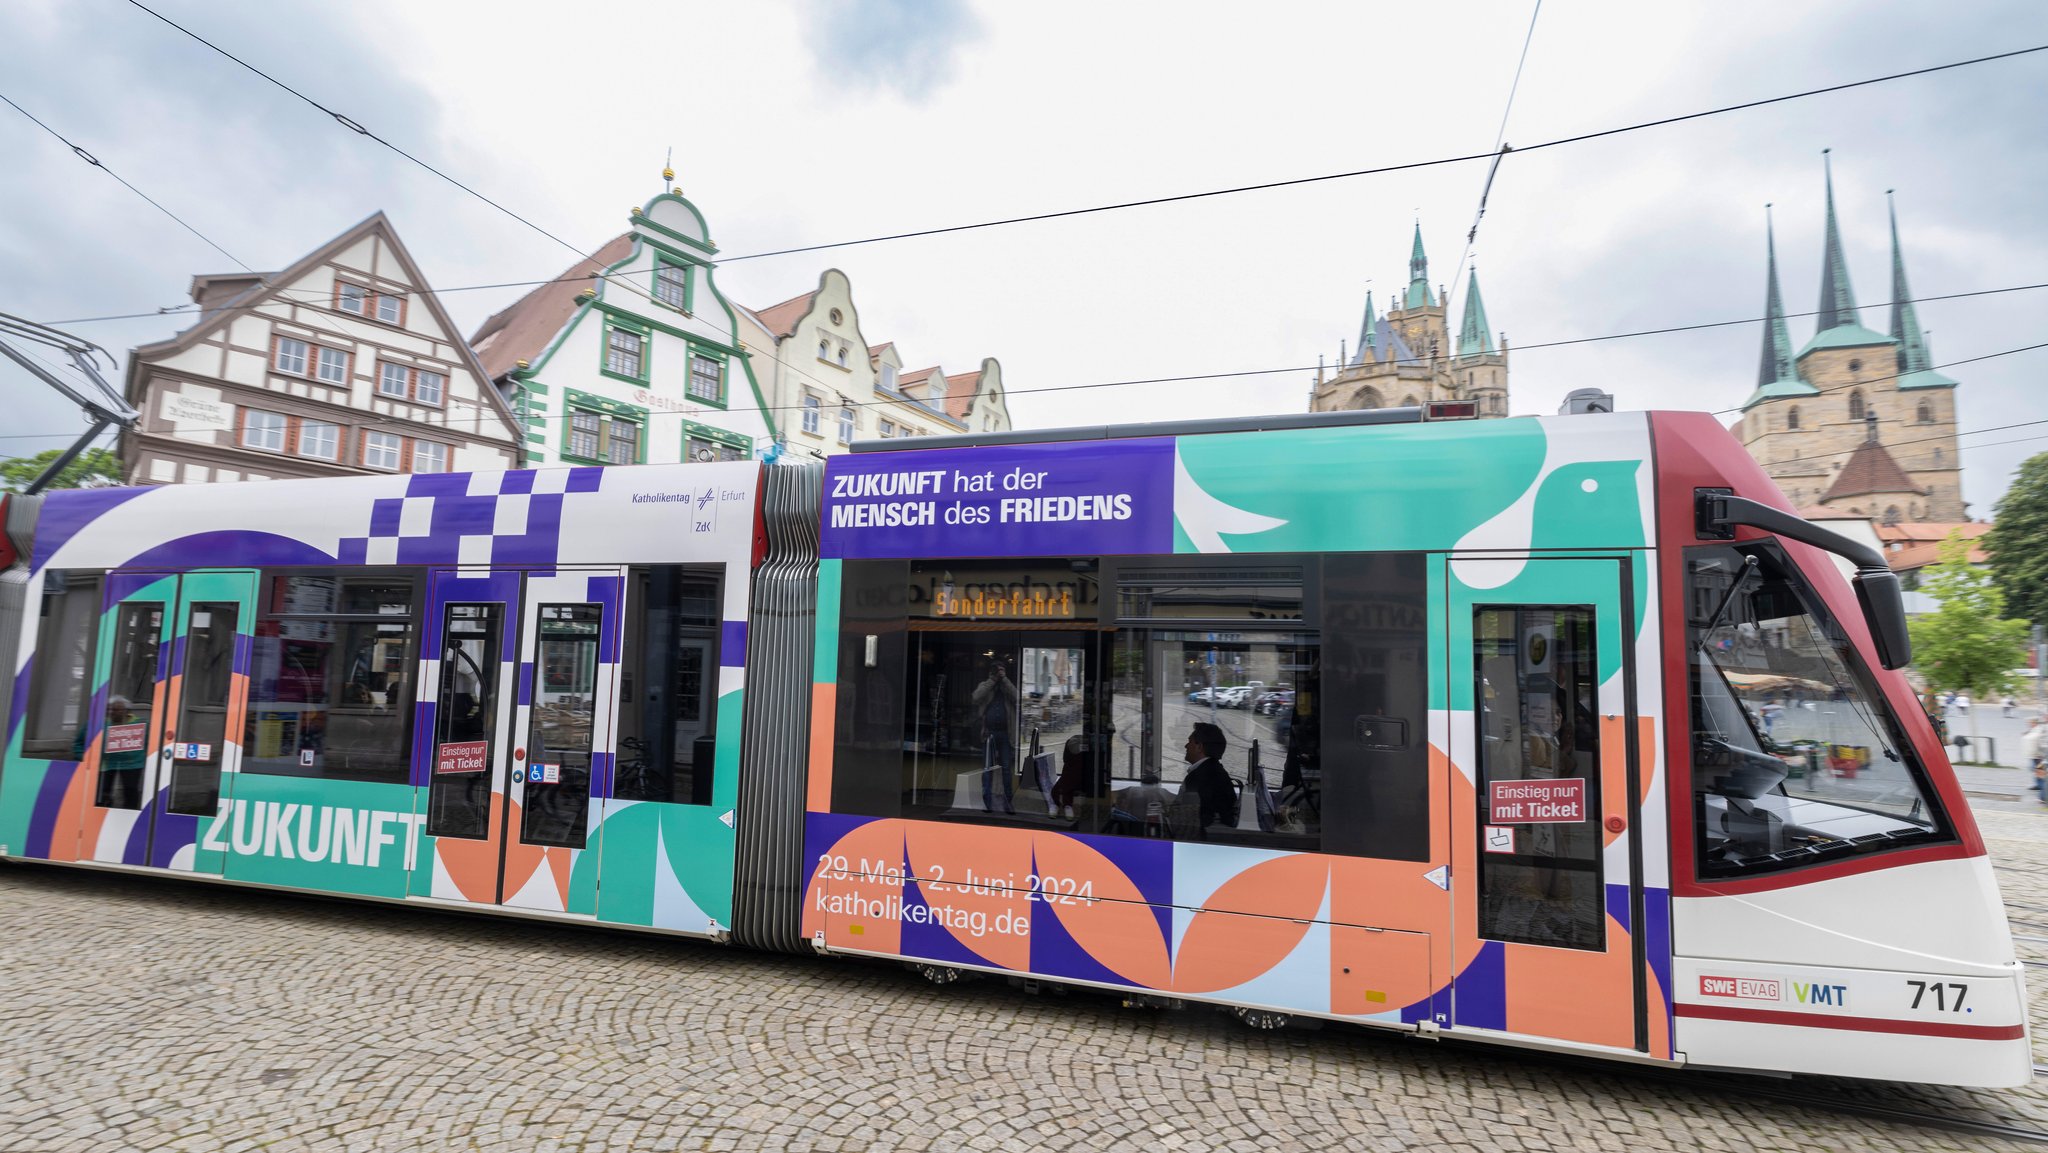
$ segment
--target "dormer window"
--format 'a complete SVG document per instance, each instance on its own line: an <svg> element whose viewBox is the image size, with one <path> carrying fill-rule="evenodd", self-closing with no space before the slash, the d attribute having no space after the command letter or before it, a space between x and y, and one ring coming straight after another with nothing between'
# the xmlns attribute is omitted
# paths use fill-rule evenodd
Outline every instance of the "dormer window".
<svg viewBox="0 0 2048 1153"><path fill-rule="evenodd" d="M885 363L881 367L882 384L885 389L894 390L898 388L898 371L896 365Z"/></svg>
<svg viewBox="0 0 2048 1153"><path fill-rule="evenodd" d="M685 267L667 262L656 257L655 264L653 295L656 300L678 310L688 311L688 271Z"/></svg>

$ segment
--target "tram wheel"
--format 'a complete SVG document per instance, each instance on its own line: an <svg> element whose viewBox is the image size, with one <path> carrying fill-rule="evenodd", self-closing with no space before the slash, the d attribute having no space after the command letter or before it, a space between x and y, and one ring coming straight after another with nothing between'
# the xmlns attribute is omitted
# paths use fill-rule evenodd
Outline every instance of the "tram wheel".
<svg viewBox="0 0 2048 1153"><path fill-rule="evenodd" d="M942 986L959 982L964 976L963 972L957 968L925 963L913 963L909 965L911 970L933 984Z"/></svg>
<svg viewBox="0 0 2048 1153"><path fill-rule="evenodd" d="M1291 1022L1290 1014L1241 1006L1231 1010L1239 1021L1251 1028L1261 1030L1274 1030L1287 1027Z"/></svg>

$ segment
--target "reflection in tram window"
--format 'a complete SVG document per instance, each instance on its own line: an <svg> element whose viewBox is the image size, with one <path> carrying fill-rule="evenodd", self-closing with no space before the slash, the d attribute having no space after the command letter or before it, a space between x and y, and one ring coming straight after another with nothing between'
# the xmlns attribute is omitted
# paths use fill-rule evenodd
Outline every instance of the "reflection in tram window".
<svg viewBox="0 0 2048 1153"><path fill-rule="evenodd" d="M63 570L45 572L28 699L24 715L22 750L24 756L45 759L75 759L83 753L82 738L86 732L91 670L94 659L100 613L101 580L97 574Z"/></svg>
<svg viewBox="0 0 2048 1153"><path fill-rule="evenodd" d="M1428 850L1425 565L1419 553L846 562L843 567L832 808L841 812L1420 860ZM1348 629L1342 643L1328 649L1326 620L1334 613Z"/></svg>
<svg viewBox="0 0 2048 1153"><path fill-rule="evenodd" d="M1695 837L1702 876L1724 876L1790 868L1896 846L1944 840L1952 836L1944 812L1899 724L1841 630L1796 568L1775 543L1758 543L1688 549Z"/></svg>
<svg viewBox="0 0 2048 1153"><path fill-rule="evenodd" d="M595 604L539 606L531 716L520 838L526 843L581 848L586 839L601 607Z"/></svg>
<svg viewBox="0 0 2048 1153"><path fill-rule="evenodd" d="M435 756L428 800L427 833L432 836L487 838L491 795L491 771L496 762L493 736L496 724L504 606L499 603L448 604L444 617L440 683L437 687Z"/></svg>
<svg viewBox="0 0 2048 1153"><path fill-rule="evenodd" d="M1599 949L1604 945L1605 919L1601 870L1598 665L1592 609L1585 607L1479 606L1473 612L1475 719L1479 736L1478 831L1489 849L1479 859L1479 934L1486 938L1568 948Z"/></svg>
<svg viewBox="0 0 2048 1153"><path fill-rule="evenodd" d="M242 771L403 784L409 779L410 728L413 717L416 631L413 620L422 580L418 570L348 573L271 570L262 574L252 646L250 700L245 728Z"/></svg>
<svg viewBox="0 0 2048 1153"><path fill-rule="evenodd" d="M674 566L636 566L628 572L622 657L620 666L618 762L612 795L620 799L700 804L711 804L714 772L722 592L721 569Z"/></svg>
<svg viewBox="0 0 2048 1153"><path fill-rule="evenodd" d="M168 810L173 813L210 816L217 812L233 661L240 606L233 602L201 602L192 604L184 640L184 657L176 732L177 755L171 764Z"/></svg>

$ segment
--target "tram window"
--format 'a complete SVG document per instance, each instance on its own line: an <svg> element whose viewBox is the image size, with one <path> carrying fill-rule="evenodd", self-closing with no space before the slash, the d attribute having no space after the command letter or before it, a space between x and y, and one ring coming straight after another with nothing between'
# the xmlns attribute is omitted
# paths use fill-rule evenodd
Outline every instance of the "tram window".
<svg viewBox="0 0 2048 1153"><path fill-rule="evenodd" d="M1478 931L1483 938L1566 948L1601 949L1605 939L1605 912L1601 871L1598 670L1593 611L1585 606L1480 606L1475 607L1473 620L1475 723L1478 727L1477 832L1488 849L1479 855Z"/></svg>
<svg viewBox="0 0 2048 1153"><path fill-rule="evenodd" d="M492 795L492 772L496 764L494 735L498 719L497 698L502 657L503 603L454 603L446 606L442 629L441 674L437 695L434 771L429 785L427 835L483 839L487 837Z"/></svg>
<svg viewBox="0 0 2048 1153"><path fill-rule="evenodd" d="M34 655L34 663L24 717L22 754L38 759L75 759L82 755L92 668L95 657L100 610L101 580L100 574L63 570L45 572Z"/></svg>
<svg viewBox="0 0 2048 1153"><path fill-rule="evenodd" d="M195 602L185 623L184 656L175 740L167 806L171 813L210 816L217 812L233 661L241 606L233 602Z"/></svg>
<svg viewBox="0 0 2048 1153"><path fill-rule="evenodd" d="M142 771L146 766L150 726L153 717L165 610L163 602L124 601L116 608L108 687L108 710L95 803L105 808L140 809L142 802ZM81 730L80 747L82 752L85 730Z"/></svg>
<svg viewBox="0 0 2048 1153"><path fill-rule="evenodd" d="M621 674L617 767L612 796L626 800L705 804L712 803L719 699L720 639L723 608L723 569L677 566L637 566L628 571Z"/></svg>
<svg viewBox="0 0 2048 1153"><path fill-rule="evenodd" d="M250 671L250 696L244 733L242 772L401 784L408 782L411 728L414 711L417 631L415 621L423 575L417 570L293 571L267 570L260 577Z"/></svg>
<svg viewBox="0 0 2048 1153"><path fill-rule="evenodd" d="M537 643L521 826L521 840L526 843L582 849L587 831L602 606L593 603L538 606Z"/></svg>
<svg viewBox="0 0 2048 1153"><path fill-rule="evenodd" d="M1697 548L1687 550L1694 826L1699 875L1706 877L1753 874L1953 838L1952 830L1917 755L1848 639L1786 554L1771 541Z"/></svg>
<svg viewBox="0 0 2048 1153"><path fill-rule="evenodd" d="M1323 558L1321 701L1303 703L1296 693L1294 733L1306 763L1321 769L1318 808L1323 819L1325 851L1405 861L1428 861L1431 827L1428 734L1428 659L1426 562L1422 553L1330 554Z"/></svg>

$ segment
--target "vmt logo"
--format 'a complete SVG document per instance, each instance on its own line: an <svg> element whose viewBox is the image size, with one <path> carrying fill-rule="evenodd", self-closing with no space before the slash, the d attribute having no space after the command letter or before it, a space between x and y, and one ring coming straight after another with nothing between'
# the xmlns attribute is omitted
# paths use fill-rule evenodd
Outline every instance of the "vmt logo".
<svg viewBox="0 0 2048 1153"><path fill-rule="evenodd" d="M1846 1007L1846 985L1809 984L1798 982L1791 982L1797 1002L1813 1005L1828 1005L1839 1007Z"/></svg>

